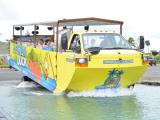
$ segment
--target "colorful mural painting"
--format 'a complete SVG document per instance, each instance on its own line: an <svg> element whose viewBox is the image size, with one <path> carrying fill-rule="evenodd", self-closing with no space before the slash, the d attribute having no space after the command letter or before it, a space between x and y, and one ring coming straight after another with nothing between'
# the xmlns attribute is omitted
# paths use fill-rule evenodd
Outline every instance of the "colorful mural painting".
<svg viewBox="0 0 160 120"><path fill-rule="evenodd" d="M121 70L114 69L110 71L109 72L105 81L103 84L104 85L98 86L97 85L96 89L111 88L116 88L120 87L119 80L120 82L121 76L124 72L125 71Z"/></svg>
<svg viewBox="0 0 160 120"><path fill-rule="evenodd" d="M54 54L49 51L45 51L37 48L25 47L21 45L17 44L15 44L11 43L10 45L12 49L11 51L12 51L11 55L12 59L9 60L9 64L10 64L16 68L21 71L30 78L34 80L38 83L45 87L51 91L53 91L54 88L55 90L56 84L55 79L53 71L53 61L50 59L52 55Z"/></svg>

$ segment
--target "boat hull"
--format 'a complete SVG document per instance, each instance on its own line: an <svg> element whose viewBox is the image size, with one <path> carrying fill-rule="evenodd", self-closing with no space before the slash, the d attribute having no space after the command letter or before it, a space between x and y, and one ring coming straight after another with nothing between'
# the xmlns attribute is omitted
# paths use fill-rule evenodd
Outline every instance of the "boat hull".
<svg viewBox="0 0 160 120"><path fill-rule="evenodd" d="M134 85L140 78L143 75L147 68L147 65L143 65L139 66L131 67L113 68L77 68L76 67L75 72L69 85L67 88L67 90L81 91L82 90L89 90L105 88L112 88L114 87L127 88L132 85Z"/></svg>
<svg viewBox="0 0 160 120"><path fill-rule="evenodd" d="M84 67L77 67L75 62L75 58L81 57L74 54L75 53L65 52L59 52L57 53L52 51L48 51L36 48L27 47L16 44L10 43L10 57L8 61L8 64L13 67L22 72L26 76L27 76L32 80L36 82L50 91L54 93L59 93L65 91L79 91L99 89L108 88L115 88L119 87L122 88L126 88L135 84L140 78L146 70L148 65L143 63L140 54L135 51L129 51L123 50L119 51L123 54L117 54L117 51L110 51L110 53L105 53L92 56L88 62L88 66ZM118 58L122 58L125 62L127 61L128 63L122 63L117 64L116 62ZM111 65L103 61L115 61Z"/></svg>

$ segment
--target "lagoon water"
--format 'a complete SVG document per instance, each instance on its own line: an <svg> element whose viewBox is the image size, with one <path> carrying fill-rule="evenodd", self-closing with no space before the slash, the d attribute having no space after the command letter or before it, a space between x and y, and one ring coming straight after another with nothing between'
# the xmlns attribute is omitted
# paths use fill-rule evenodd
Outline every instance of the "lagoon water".
<svg viewBox="0 0 160 120"><path fill-rule="evenodd" d="M75 93L77 92L71 92L64 95L53 95L44 89L31 83L31 86L27 83L26 87L23 82L18 87L16 82L0 82L0 108L4 110L9 116L15 120L159 120L160 110L160 87L147 86L143 85L136 85L133 90L129 90L125 89L118 91L109 90L107 91L104 90L100 91L93 91L81 92Z"/></svg>

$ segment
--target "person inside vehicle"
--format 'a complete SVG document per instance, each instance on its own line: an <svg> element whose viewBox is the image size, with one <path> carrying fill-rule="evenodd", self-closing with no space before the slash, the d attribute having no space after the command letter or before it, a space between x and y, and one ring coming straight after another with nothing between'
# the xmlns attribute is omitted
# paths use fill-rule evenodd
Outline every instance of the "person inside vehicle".
<svg viewBox="0 0 160 120"><path fill-rule="evenodd" d="M91 39L91 47L96 47L95 41L96 43L95 39Z"/></svg>
<svg viewBox="0 0 160 120"><path fill-rule="evenodd" d="M62 52L65 52L67 48L68 44L68 39L66 33L64 33L63 35L62 33L61 40L61 44Z"/></svg>
<svg viewBox="0 0 160 120"><path fill-rule="evenodd" d="M77 34L77 37L76 35L71 45L71 48L74 52L79 53L81 52L81 46L80 42L80 38Z"/></svg>
<svg viewBox="0 0 160 120"><path fill-rule="evenodd" d="M41 48L42 50L44 43L43 39L40 39L38 43L38 48Z"/></svg>

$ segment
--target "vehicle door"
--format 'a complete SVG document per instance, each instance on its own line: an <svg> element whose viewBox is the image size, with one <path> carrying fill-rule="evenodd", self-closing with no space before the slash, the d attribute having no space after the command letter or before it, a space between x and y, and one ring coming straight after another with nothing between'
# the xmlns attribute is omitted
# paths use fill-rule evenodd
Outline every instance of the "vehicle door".
<svg viewBox="0 0 160 120"><path fill-rule="evenodd" d="M74 74L75 70L75 56L80 54L81 52L81 45L80 38L78 34L73 34L71 37L70 41L68 43L68 40L67 39L61 38L63 39L59 40L60 44L59 52L57 54L57 85L58 89L62 90L63 89L65 90L69 84ZM68 44L67 47L65 47L66 45L64 44ZM64 40L64 41L60 41L62 40ZM65 41L66 40L67 40L67 42Z"/></svg>

